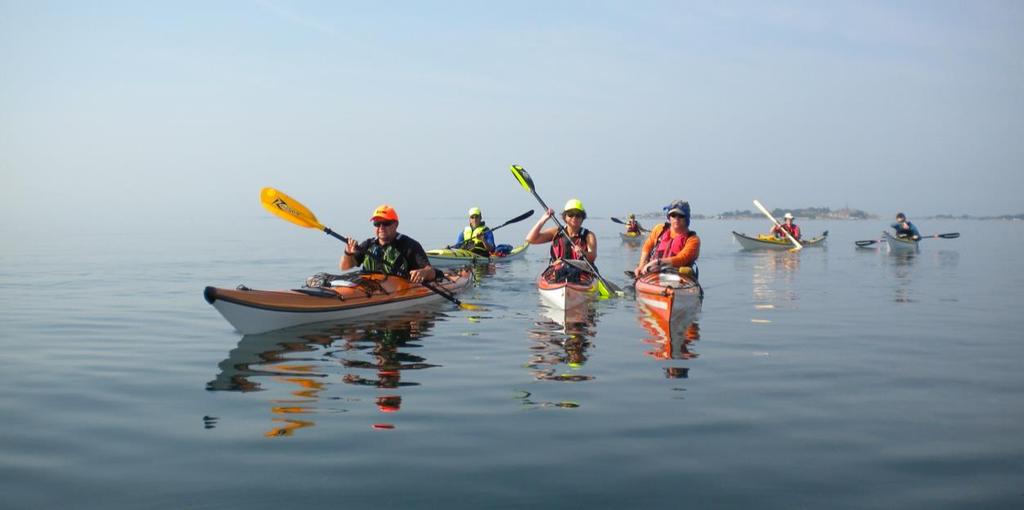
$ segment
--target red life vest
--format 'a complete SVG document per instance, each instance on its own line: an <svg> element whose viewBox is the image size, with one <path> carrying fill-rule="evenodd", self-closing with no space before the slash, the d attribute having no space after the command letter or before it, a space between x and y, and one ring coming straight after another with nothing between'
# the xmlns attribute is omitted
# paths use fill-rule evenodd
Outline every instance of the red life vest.
<svg viewBox="0 0 1024 510"><path fill-rule="evenodd" d="M560 233L556 233L555 238L552 242L550 250L550 262L560 259L582 259L574 251L565 236ZM586 247L586 240L590 230L581 227L580 231L577 235L572 237L572 242L579 246Z"/></svg>
<svg viewBox="0 0 1024 510"><path fill-rule="evenodd" d="M683 234L672 239L669 224L665 222L662 233L659 236L658 241L653 253L656 258L668 258L680 253L683 249L691 231L684 232Z"/></svg>

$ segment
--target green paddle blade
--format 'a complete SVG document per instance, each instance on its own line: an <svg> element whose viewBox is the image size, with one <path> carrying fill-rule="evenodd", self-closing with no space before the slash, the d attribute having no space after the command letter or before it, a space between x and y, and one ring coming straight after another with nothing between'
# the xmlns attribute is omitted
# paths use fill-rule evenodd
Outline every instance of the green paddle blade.
<svg viewBox="0 0 1024 510"><path fill-rule="evenodd" d="M613 293L618 296L624 295L623 291L613 283L607 280L597 272L593 266L584 260L570 259L562 259L562 262L584 272L594 275L597 280L597 290L600 297L605 298L610 297Z"/></svg>
<svg viewBox="0 0 1024 510"><path fill-rule="evenodd" d="M523 167L516 165L511 165L510 169L512 173L523 188L528 191L534 191L534 185L531 178Z"/></svg>

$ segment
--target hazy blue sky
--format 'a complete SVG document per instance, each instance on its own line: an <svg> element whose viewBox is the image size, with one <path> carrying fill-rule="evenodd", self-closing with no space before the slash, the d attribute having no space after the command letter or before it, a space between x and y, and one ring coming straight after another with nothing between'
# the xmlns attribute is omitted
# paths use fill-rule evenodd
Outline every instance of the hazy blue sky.
<svg viewBox="0 0 1024 510"><path fill-rule="evenodd" d="M1024 211L1024 1L823 2L539 1L336 2L290 1L0 1L0 174L5 193L0 224L127 225L228 220L258 213L257 190L268 185L283 189L329 218L365 217L377 203L392 202L403 215L456 216L473 204L512 214L535 205L507 171L511 162L526 166L549 204L579 196L595 216L654 210L673 198L685 198L702 214L749 208L754 197L771 207L850 206L877 212L1002 214Z"/></svg>

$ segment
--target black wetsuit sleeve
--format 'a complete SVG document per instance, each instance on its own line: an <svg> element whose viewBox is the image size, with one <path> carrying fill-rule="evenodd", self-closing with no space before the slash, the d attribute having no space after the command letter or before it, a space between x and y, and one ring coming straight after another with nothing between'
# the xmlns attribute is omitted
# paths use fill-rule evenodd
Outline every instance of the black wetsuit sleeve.
<svg viewBox="0 0 1024 510"><path fill-rule="evenodd" d="M404 242L401 251L407 262L410 270L421 269L430 265L429 260L421 244L406 235L402 240Z"/></svg>
<svg viewBox="0 0 1024 510"><path fill-rule="evenodd" d="M357 264L357 265L361 265L369 248L370 248L371 243L375 242L375 239L371 238L364 241L358 245L354 254L354 258Z"/></svg>

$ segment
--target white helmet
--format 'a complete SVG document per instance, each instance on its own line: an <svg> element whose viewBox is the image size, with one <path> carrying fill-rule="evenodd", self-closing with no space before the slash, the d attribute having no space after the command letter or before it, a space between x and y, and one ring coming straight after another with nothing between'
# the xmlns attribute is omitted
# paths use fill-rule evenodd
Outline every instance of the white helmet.
<svg viewBox="0 0 1024 510"><path fill-rule="evenodd" d="M788 212L784 214L784 219L794 219L794 216L790 213Z"/></svg>

